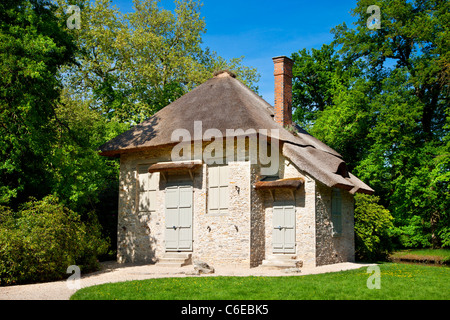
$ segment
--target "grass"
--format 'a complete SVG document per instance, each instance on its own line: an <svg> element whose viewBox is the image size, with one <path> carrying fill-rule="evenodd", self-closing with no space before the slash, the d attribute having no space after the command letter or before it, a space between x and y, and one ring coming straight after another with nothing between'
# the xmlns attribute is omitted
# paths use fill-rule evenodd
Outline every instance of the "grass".
<svg viewBox="0 0 450 320"><path fill-rule="evenodd" d="M407 250L403 250L395 252L394 255L399 256L407 255L410 254L422 256L431 256L445 258L450 258L450 249L405 249Z"/></svg>
<svg viewBox="0 0 450 320"><path fill-rule="evenodd" d="M401 259L405 261L425 261L437 263L443 264L441 263L450 264L450 249L406 249L408 250L403 250L395 252L390 256L391 260L397 262Z"/></svg>
<svg viewBox="0 0 450 320"><path fill-rule="evenodd" d="M381 289L367 289L367 280L372 275L367 273L367 268L340 272L315 275L276 277L203 277L165 278L107 284L84 288L76 292L70 299L75 300L221 300L318 300L351 300L355 299L368 300L374 299L379 300L450 300L450 267L436 267L388 263L380 265L381 275Z"/></svg>

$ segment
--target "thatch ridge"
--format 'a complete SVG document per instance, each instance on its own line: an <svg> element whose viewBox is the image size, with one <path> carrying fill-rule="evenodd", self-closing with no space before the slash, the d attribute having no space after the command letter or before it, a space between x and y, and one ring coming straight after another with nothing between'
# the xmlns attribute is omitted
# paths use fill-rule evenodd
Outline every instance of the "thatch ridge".
<svg viewBox="0 0 450 320"><path fill-rule="evenodd" d="M236 74L231 71L227 69L223 69L225 70L218 70L214 71L213 76L216 77L225 73L229 75L230 77L235 78L236 78Z"/></svg>

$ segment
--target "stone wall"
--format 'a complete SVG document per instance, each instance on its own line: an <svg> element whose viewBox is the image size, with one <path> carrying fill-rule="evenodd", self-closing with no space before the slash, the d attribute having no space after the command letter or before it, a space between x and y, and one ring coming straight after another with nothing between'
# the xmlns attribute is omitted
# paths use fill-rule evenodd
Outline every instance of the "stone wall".
<svg viewBox="0 0 450 320"><path fill-rule="evenodd" d="M265 202L264 193L253 188L254 184L261 179L260 172L260 166L253 164L250 169L250 183L251 187L250 194L251 216L250 231L251 229L250 238L250 267L256 267L260 265L266 257L266 223L268 223L265 212Z"/></svg>
<svg viewBox="0 0 450 320"><path fill-rule="evenodd" d="M229 164L229 211L224 214L208 214L207 209L207 168L205 164L195 172L193 186L193 258L215 264L221 263L257 266L272 253L273 209L273 197L268 191L257 191L252 187L260 178L260 166L246 161L233 161ZM305 267L309 267L346 261L354 261L353 196L342 190L343 220L343 235L333 238L330 221L332 189L321 184L300 170L287 159L280 155L279 178L302 177L305 181L304 185L294 192L296 213L296 257L303 261ZM139 190L138 185L138 169L140 165L147 166L155 162L170 161L170 148L161 148L141 152L121 155L118 227L118 249L117 256L118 262L138 262L155 263L165 252L165 195L166 181L160 177L156 200L156 210L152 212L139 212L138 203ZM273 194L276 200L289 200L293 197L290 192L277 190ZM177 178L190 179L189 176L182 177L170 174L168 178L169 182Z"/></svg>
<svg viewBox="0 0 450 320"><path fill-rule="evenodd" d="M289 160L285 160L285 167L284 178L302 177L305 181L304 185L296 192L296 250L297 258L303 261L304 267L315 267L315 206L315 195L316 181L304 172L300 170L293 164Z"/></svg>
<svg viewBox="0 0 450 320"><path fill-rule="evenodd" d="M252 217L251 222L251 266L256 266L261 264L263 260L273 254L272 242L273 224L273 205L274 201L293 200L295 205L296 219L296 254L297 258L303 261L305 267L315 267L315 180L308 176L306 173L302 172L280 154L280 166L278 175L280 179L287 178L295 178L302 177L306 183L293 193L287 190L273 190L272 192L252 189L251 196ZM253 185L262 177L259 175L260 167L253 164L251 172L251 184Z"/></svg>
<svg viewBox="0 0 450 320"><path fill-rule="evenodd" d="M244 264L248 266L250 262L250 162L228 162L229 170L229 208L228 213L220 214L210 214L207 212L206 179L204 184L205 188L202 192L205 193L204 201L195 203L194 205L202 208L197 210L194 216L194 243L193 258L205 261L214 264L222 263L231 264ZM206 173L206 164L202 167Z"/></svg>
<svg viewBox="0 0 450 320"><path fill-rule="evenodd" d="M311 267L315 266L315 226L314 222L315 198L315 181L305 173L300 171L296 166L287 159L280 155L280 161L281 165L279 175L281 179L302 177L306 182L299 189L294 192L294 198L296 217L296 254L297 258L303 261L305 267ZM271 195L269 191L264 191L265 221L266 221L265 230L265 245L266 257L270 256L273 252L272 245L273 219L273 201L292 200L292 194L286 190L275 190Z"/></svg>
<svg viewBox="0 0 450 320"><path fill-rule="evenodd" d="M154 212L139 212L138 207L138 196L139 192L138 183L138 166L143 165L149 165L161 161L169 161L170 150L161 148L150 151L144 152L125 154L121 156L120 166L119 195L118 228L117 259L119 263L132 262L156 262L157 257L164 251L164 245L162 241L164 233L164 193L163 189L157 190L157 210Z"/></svg>
<svg viewBox="0 0 450 320"><path fill-rule="evenodd" d="M338 236L334 236L332 231L331 216L331 205L332 189L320 183L317 183L316 196L316 260L317 266L343 262L354 262L354 202L353 195L344 190L341 190L342 198L342 234Z"/></svg>
<svg viewBox="0 0 450 320"><path fill-rule="evenodd" d="M229 162L229 209L227 214L207 214L207 167L204 163L202 167L194 173L193 189L193 259L204 260L211 263L250 264L250 163L243 161ZM166 181L159 176L159 187L156 198L156 210L152 212L139 212L138 205L139 190L138 185L138 169L140 165L147 166L155 162L170 161L170 148L161 148L144 152L125 154L121 156L119 196L118 233L118 246L117 259L119 263L136 262L155 263L165 252L164 235L165 229L165 195ZM188 176L169 174L168 178L169 182L178 179L187 180Z"/></svg>

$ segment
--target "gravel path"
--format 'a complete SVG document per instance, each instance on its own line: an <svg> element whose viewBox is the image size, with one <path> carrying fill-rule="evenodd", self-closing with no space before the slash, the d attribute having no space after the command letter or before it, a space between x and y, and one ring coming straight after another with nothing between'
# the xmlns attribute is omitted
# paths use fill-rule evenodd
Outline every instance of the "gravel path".
<svg viewBox="0 0 450 320"><path fill-rule="evenodd" d="M185 274L193 271L193 266L187 266L179 268L161 267L157 265L120 265L114 262L106 262L102 264L102 270L100 271L82 276L80 282L81 288L106 283L119 282L133 280L141 280L153 278L194 276ZM76 290L68 288L66 280L54 282L4 287L0 287L0 300L68 300ZM210 276L285 276L314 274L356 269L369 266L372 264L348 263L341 263L313 268L302 268L300 273L287 273L282 270L275 270L261 267L253 268L222 266L214 266L216 273L209 275L201 275L199 277Z"/></svg>

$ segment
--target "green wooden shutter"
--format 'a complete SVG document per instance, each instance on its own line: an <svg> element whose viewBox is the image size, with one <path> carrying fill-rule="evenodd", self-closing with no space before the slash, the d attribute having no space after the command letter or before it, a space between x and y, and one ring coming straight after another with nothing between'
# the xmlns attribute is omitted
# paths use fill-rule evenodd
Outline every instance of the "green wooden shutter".
<svg viewBox="0 0 450 320"><path fill-rule="evenodd" d="M228 174L228 166L226 165L224 166L219 166L219 210L222 212L227 212L228 208L229 199L228 188L229 175Z"/></svg>
<svg viewBox="0 0 450 320"><path fill-rule="evenodd" d="M148 194L149 185L149 181L148 176L149 174L146 169L146 166L139 166L138 172L139 194L139 211L149 211L150 204L150 200Z"/></svg>
<svg viewBox="0 0 450 320"><path fill-rule="evenodd" d="M208 167L208 213L226 213L228 210L229 201L228 184L228 166L214 166Z"/></svg>
<svg viewBox="0 0 450 320"><path fill-rule="evenodd" d="M179 240L178 248L182 250L188 250L192 248L192 202L193 194L191 186L179 186L179 227L178 242Z"/></svg>
<svg viewBox="0 0 450 320"><path fill-rule="evenodd" d="M219 211L219 203L220 199L219 194L219 167L217 166L210 166L212 167L208 167L208 209L209 213L218 213Z"/></svg>
<svg viewBox="0 0 450 320"><path fill-rule="evenodd" d="M295 206L293 205L285 205L284 208L284 253L295 253Z"/></svg>
<svg viewBox="0 0 450 320"><path fill-rule="evenodd" d="M149 173L148 195L149 207L149 211L156 211L156 197L157 191L159 188L159 178L157 173Z"/></svg>
<svg viewBox="0 0 450 320"><path fill-rule="evenodd" d="M148 165L143 165L138 167L139 199L139 211L143 212L154 211L156 210L156 194L158 187L159 182L158 177L156 173L151 173L153 174L148 173Z"/></svg>
<svg viewBox="0 0 450 320"><path fill-rule="evenodd" d="M283 231L284 223L284 207L281 205L274 205L273 208L273 230L272 237L273 253L283 253L284 251L284 229Z"/></svg>
<svg viewBox="0 0 450 320"><path fill-rule="evenodd" d="M178 233L177 229L179 225L178 202L179 204L179 192L178 187L166 187L165 202L166 209L165 212L165 223L166 227L165 234L165 243L166 249L170 250L174 250L178 249Z"/></svg>

